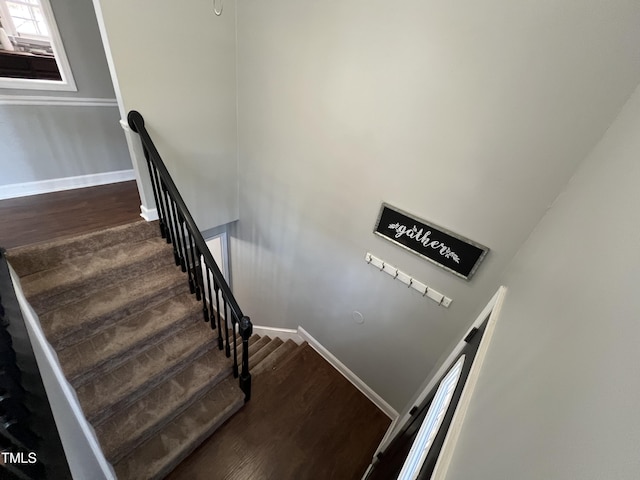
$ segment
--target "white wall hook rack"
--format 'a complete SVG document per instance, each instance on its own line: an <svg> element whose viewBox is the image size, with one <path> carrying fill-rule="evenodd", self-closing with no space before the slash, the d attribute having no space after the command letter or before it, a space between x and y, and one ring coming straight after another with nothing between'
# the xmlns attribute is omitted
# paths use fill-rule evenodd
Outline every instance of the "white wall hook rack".
<svg viewBox="0 0 640 480"><path fill-rule="evenodd" d="M427 297L444 307L448 308L452 302L452 299L440 293L434 289L405 273L400 270L368 252L365 254L365 259L367 263L374 266L380 270L407 285L408 288L412 288L422 294L423 297Z"/></svg>

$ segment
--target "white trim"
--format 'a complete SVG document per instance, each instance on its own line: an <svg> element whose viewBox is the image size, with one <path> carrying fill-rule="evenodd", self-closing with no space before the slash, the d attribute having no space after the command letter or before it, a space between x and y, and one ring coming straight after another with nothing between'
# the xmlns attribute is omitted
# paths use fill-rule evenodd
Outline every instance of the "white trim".
<svg viewBox="0 0 640 480"><path fill-rule="evenodd" d="M115 475L110 465L103 454L93 429L86 419L74 390L68 382L63 372L56 353L47 341L37 316L26 299L22 290L19 278L11 267L10 272L16 294L45 388L73 478L90 478L98 480L116 480Z"/></svg>
<svg viewBox="0 0 640 480"><path fill-rule="evenodd" d="M140 216L144 219L149 222L158 220L159 218L157 208L149 209L144 206L145 205L140 205L140 209L141 211Z"/></svg>
<svg viewBox="0 0 640 480"><path fill-rule="evenodd" d="M119 106L115 98L90 98L68 97L46 96L7 95L0 95L0 105L40 106L89 106L94 107L98 106L115 107Z"/></svg>
<svg viewBox="0 0 640 480"><path fill-rule="evenodd" d="M133 170L116 171L62 178L53 179L0 186L0 200L60 191L108 184L134 180L135 178Z"/></svg>
<svg viewBox="0 0 640 480"><path fill-rule="evenodd" d="M398 413L383 399L361 379L332 354L332 353L302 327L298 326L297 330L293 329L274 327L259 326L253 325L253 333L262 336L276 337L285 341L290 339L299 344L305 341L322 357L339 372L351 383L392 420L398 418Z"/></svg>
<svg viewBox="0 0 640 480"><path fill-rule="evenodd" d="M481 365L488 346L488 340L493 332L493 326L498 315L506 292L506 287L501 286L476 319L462 337L462 340L455 346L453 350L430 380L428 384L411 404L411 406L421 404L425 398L446 372L446 371L460 353L466 344L464 339L472 329L480 326L489 315L489 321L474 361L473 367L467 380L467 386L473 372ZM393 421L375 452L374 457L379 453L384 451L400 429L411 416L408 412L408 408L402 418L398 417Z"/></svg>
<svg viewBox="0 0 640 480"><path fill-rule="evenodd" d="M506 287L501 286L495 296L495 301L487 325L457 406L442 447L431 478L437 480L445 478L452 458L473 393L478 380L483 363L490 344L493 333L503 305L506 294Z"/></svg>
<svg viewBox="0 0 640 480"><path fill-rule="evenodd" d="M217 264L226 282L231 286L230 277L229 266L228 243L228 235L226 231L222 231L216 235L205 237L205 241ZM216 240L219 240L220 258L216 258L209 243Z"/></svg>
<svg viewBox="0 0 640 480"><path fill-rule="evenodd" d="M125 137L132 163L142 206L150 211L157 208L153 195L153 189L150 177L148 173L148 166L144 154L141 142L138 135L132 131L126 120L120 118L119 123L125 133ZM119 108L121 107L119 102Z"/></svg>
<svg viewBox="0 0 640 480"><path fill-rule="evenodd" d="M57 25L53 11L48 0L40 0L40 4L51 35L51 44L62 81L52 80L24 79L0 77L0 88L60 91L78 91Z"/></svg>
<svg viewBox="0 0 640 480"><path fill-rule="evenodd" d="M93 4L100 33L111 78L120 113L121 118L126 117L127 113L125 109L117 74L112 52L111 49L101 5L101 0L93 0Z"/></svg>
<svg viewBox="0 0 640 480"><path fill-rule="evenodd" d="M291 329L272 327L261 326L253 325L253 333L262 336L268 336L272 338L276 337L284 341L288 340L292 340L299 345L304 341L301 335L295 329Z"/></svg>
<svg viewBox="0 0 640 480"><path fill-rule="evenodd" d="M348 368L304 329L300 325L298 328L298 334L319 354L348 380L359 390L373 403L390 418L393 419L398 416L398 412L373 390L367 384Z"/></svg>

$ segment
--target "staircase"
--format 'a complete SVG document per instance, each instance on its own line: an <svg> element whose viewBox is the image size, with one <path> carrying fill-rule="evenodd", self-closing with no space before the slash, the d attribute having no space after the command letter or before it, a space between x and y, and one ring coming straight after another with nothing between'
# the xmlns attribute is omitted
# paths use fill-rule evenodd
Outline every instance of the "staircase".
<svg viewBox="0 0 640 480"><path fill-rule="evenodd" d="M245 396L233 374L233 364L220 348L215 322L203 322L203 306L190 291L185 274L174 264L174 251L159 234L158 224L141 221L90 234L14 249L8 252L9 261L20 277L24 292L39 317L48 341L55 349L68 381L75 390L86 417L94 428L107 460L112 464L119 479L150 479L163 478L219 427L244 405ZM293 342L254 335L249 339L251 375L258 375L301 348ZM229 329L230 343L240 352L243 340Z"/></svg>

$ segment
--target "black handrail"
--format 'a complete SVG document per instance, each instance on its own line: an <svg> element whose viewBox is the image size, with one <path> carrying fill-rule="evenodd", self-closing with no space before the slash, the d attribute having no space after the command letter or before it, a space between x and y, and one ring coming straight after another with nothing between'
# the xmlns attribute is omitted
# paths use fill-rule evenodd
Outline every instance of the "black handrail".
<svg viewBox="0 0 640 480"><path fill-rule="evenodd" d="M71 479L72 477L38 366L10 274L4 250L0 249L0 453L0 478L17 479Z"/></svg>
<svg viewBox="0 0 640 480"><path fill-rule="evenodd" d="M144 119L138 111L130 111L127 118L130 128L140 136L143 149L148 168L159 218L160 232L167 243L172 244L175 263L187 274L191 293L203 302L203 313L205 322L210 322L211 328L218 331L218 346L220 350L224 349L227 357L231 356L228 323L230 310L233 333L233 372L235 377L240 377L240 386L245 395L245 400L249 400L251 395L251 376L249 372L248 340L252 333L252 324L249 318L243 314L231 290L208 248L204 239L146 129ZM235 338L236 324L242 340L242 370L239 376L236 342ZM203 276L200 261L202 259L207 274ZM220 322L223 314L225 322ZM222 331L224 325L224 340Z"/></svg>

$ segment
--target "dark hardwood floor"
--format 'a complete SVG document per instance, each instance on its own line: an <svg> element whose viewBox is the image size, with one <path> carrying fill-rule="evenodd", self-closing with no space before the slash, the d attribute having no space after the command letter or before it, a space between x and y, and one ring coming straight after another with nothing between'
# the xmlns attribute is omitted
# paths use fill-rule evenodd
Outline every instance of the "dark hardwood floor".
<svg viewBox="0 0 640 480"><path fill-rule="evenodd" d="M169 475L166 480L300 480L307 479L330 480L360 480L391 421L345 378L319 356L311 347L307 346L296 356L253 378L253 397L244 407Z"/></svg>
<svg viewBox="0 0 640 480"><path fill-rule="evenodd" d="M140 220L140 201L135 181L125 182L12 199L0 200L0 247L9 248L51 240L56 238L85 233Z"/></svg>

